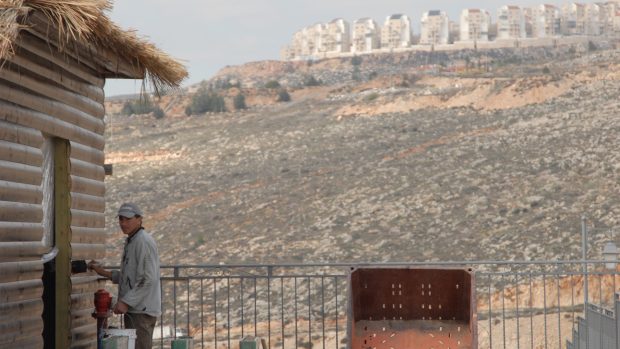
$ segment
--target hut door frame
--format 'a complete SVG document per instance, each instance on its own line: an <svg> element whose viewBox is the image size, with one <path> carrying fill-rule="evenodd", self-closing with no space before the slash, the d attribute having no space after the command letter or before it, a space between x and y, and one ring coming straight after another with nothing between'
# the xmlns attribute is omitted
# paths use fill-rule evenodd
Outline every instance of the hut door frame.
<svg viewBox="0 0 620 349"><path fill-rule="evenodd" d="M53 162L53 202L52 206L53 214L53 245L59 250L54 260L45 264L43 280L44 286L43 298L44 304L44 329L43 333L45 348L69 348L71 343L71 295L72 291L71 282L71 237L70 188L70 143L67 139L51 138Z"/></svg>

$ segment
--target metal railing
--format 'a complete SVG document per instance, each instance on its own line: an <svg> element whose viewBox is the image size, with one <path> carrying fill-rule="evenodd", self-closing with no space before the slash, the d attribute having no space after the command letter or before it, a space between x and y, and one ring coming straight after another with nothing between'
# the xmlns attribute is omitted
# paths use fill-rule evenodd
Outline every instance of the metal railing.
<svg viewBox="0 0 620 349"><path fill-rule="evenodd" d="M194 348L237 348L242 337L251 336L264 338L269 348L347 348L348 274L351 269L361 267L386 268L431 267L436 268L453 267L473 268L475 275L475 285L478 343L478 348L564 348L571 341L579 323L587 320L583 304L614 312L615 306L615 294L620 277L616 271L605 269L605 261L593 260L573 261L526 261L520 262L488 261L428 263L333 264L235 265L186 265L162 266L162 315L155 330L156 343L158 348L169 348L171 339L187 335L193 337Z"/></svg>

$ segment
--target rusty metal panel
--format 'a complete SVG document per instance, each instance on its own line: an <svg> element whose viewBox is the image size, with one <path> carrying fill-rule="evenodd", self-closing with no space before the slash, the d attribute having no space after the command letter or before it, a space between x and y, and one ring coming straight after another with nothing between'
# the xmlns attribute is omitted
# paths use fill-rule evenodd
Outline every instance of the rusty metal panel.
<svg viewBox="0 0 620 349"><path fill-rule="evenodd" d="M409 268L353 268L349 274L350 282L349 334L351 349L406 349L477 348L474 282L473 272L469 269Z"/></svg>

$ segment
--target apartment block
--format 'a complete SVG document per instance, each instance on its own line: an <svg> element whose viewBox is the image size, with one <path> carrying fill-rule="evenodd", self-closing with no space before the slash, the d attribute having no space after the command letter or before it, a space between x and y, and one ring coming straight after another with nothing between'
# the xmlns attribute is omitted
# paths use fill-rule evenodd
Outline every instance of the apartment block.
<svg viewBox="0 0 620 349"><path fill-rule="evenodd" d="M455 21L450 21L449 24L449 42L452 43L459 41L460 41L460 24Z"/></svg>
<svg viewBox="0 0 620 349"><path fill-rule="evenodd" d="M377 22L369 18L362 18L355 21L353 25L352 42L352 47L351 51L359 53L368 52L380 48L380 42L381 30Z"/></svg>
<svg viewBox="0 0 620 349"><path fill-rule="evenodd" d="M522 9L524 17L524 18L526 37L529 38L533 37L533 29L534 13L534 9L530 7L526 7Z"/></svg>
<svg viewBox="0 0 620 349"><path fill-rule="evenodd" d="M503 6L498 10L497 31L497 39L517 39L526 38L526 33L525 18L523 10L517 6Z"/></svg>
<svg viewBox="0 0 620 349"><path fill-rule="evenodd" d="M607 1L609 2L598 2L595 4L599 6L599 15L600 33L604 35L611 35L615 32L614 28L614 24L615 18L620 10L620 4L617 2Z"/></svg>
<svg viewBox="0 0 620 349"><path fill-rule="evenodd" d="M351 44L350 23L340 18L333 20L325 25L324 29L321 35L321 52L330 53L339 53L350 52Z"/></svg>
<svg viewBox="0 0 620 349"><path fill-rule="evenodd" d="M326 24L318 23L311 26L302 29L302 42L301 57L307 59L316 57L324 51L323 41L323 34L325 30Z"/></svg>
<svg viewBox="0 0 620 349"><path fill-rule="evenodd" d="M386 18L384 25L381 31L381 48L386 49L393 49L410 47L412 34L411 29L411 22L408 16L401 14L394 14Z"/></svg>
<svg viewBox="0 0 620 349"><path fill-rule="evenodd" d="M448 44L450 32L449 31L449 18L445 12L437 10L433 10L424 13L421 19L421 29L420 44L427 45Z"/></svg>
<svg viewBox="0 0 620 349"><path fill-rule="evenodd" d="M562 34L567 36L574 35L601 35L601 30L600 15L601 10L598 4L571 3L564 6L563 5L561 19L561 30Z"/></svg>
<svg viewBox="0 0 620 349"><path fill-rule="evenodd" d="M480 41L483 42L489 40L489 30L491 23L491 17L488 11L480 9L466 9L462 11L460 19L460 41L467 42L476 42Z"/></svg>
<svg viewBox="0 0 620 349"><path fill-rule="evenodd" d="M532 13L532 37L537 38L554 37L560 35L561 31L560 29L561 20L560 9L553 5L543 4L533 8Z"/></svg>

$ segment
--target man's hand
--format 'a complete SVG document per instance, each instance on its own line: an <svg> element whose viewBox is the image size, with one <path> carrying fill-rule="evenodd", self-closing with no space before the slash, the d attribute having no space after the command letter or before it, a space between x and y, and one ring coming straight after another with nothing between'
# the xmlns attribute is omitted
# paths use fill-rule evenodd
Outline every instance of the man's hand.
<svg viewBox="0 0 620 349"><path fill-rule="evenodd" d="M87 264L89 270L93 270L99 274L102 268L98 261L92 260Z"/></svg>
<svg viewBox="0 0 620 349"><path fill-rule="evenodd" d="M116 304L113 311L115 315L116 314L123 314L127 313L128 309L128 305L125 303L119 300Z"/></svg>
<svg viewBox="0 0 620 349"><path fill-rule="evenodd" d="M109 278L111 278L113 274L109 271L103 268L100 263L94 260L91 260L87 265L89 270L93 270L94 271L99 275Z"/></svg>

